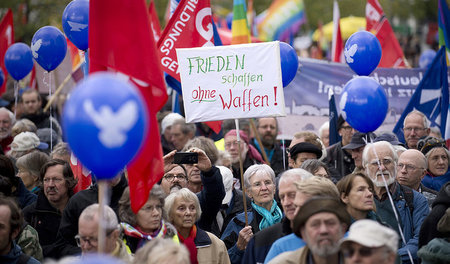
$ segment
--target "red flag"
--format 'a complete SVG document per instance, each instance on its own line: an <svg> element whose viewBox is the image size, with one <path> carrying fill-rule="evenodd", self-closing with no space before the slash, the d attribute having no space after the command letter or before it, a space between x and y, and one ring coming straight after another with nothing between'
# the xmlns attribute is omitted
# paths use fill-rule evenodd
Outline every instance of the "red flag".
<svg viewBox="0 0 450 264"><path fill-rule="evenodd" d="M34 64L31 72L31 74L29 83L29 87L32 89L37 90L36 72L36 67Z"/></svg>
<svg viewBox="0 0 450 264"><path fill-rule="evenodd" d="M14 43L14 34L13 19L13 15L11 9L8 9L8 10L6 14L3 18L0 23L0 66L3 71L5 76L5 80L3 84L0 88L0 95L4 93L6 90L6 86L7 72L6 68L4 64L4 57L8 47Z"/></svg>
<svg viewBox="0 0 450 264"><path fill-rule="evenodd" d="M382 57L378 67L385 67L389 68L396 67L406 67L407 65L403 52L390 24L385 15L381 6L377 0L368 0L366 6L366 30L371 32L377 37L380 42L382 49Z"/></svg>
<svg viewBox="0 0 450 264"><path fill-rule="evenodd" d="M149 116L149 132L140 151L128 167L131 207L135 213L146 203L151 187L160 180L164 173L163 169L162 150L156 116L156 112L164 105L167 99L167 94L158 56L150 25L150 20L145 0L97 0L90 1L89 18L90 72L100 71L108 69L126 74L138 87L146 103Z"/></svg>
<svg viewBox="0 0 450 264"><path fill-rule="evenodd" d="M91 172L81 164L81 162L72 154L71 153L70 161L70 165L75 178L79 180L77 184L74 188L74 193L78 192L79 191L87 189L91 184L92 183L92 179Z"/></svg>
<svg viewBox="0 0 450 264"><path fill-rule="evenodd" d="M161 29L158 17L153 0L151 0L149 5L149 9L150 23L154 39L155 39L155 42L157 42L161 36Z"/></svg>
<svg viewBox="0 0 450 264"><path fill-rule="evenodd" d="M193 1L181 0L177 8L170 19L168 24L164 30L160 39L157 44L161 59L161 63L165 72L180 81L176 52L175 48L187 48L209 46L214 46L212 19L211 13L210 2L209 0L199 1Z"/></svg>
<svg viewBox="0 0 450 264"><path fill-rule="evenodd" d="M343 43L341 34L340 23L340 15L339 6L336 0L334 0L333 13L333 26L332 47L332 60L333 62L337 62L344 63L343 47Z"/></svg>

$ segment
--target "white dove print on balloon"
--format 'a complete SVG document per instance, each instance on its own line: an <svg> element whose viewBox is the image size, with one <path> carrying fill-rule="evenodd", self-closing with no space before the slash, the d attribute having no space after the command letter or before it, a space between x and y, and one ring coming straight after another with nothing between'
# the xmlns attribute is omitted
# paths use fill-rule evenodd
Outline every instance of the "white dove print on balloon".
<svg viewBox="0 0 450 264"><path fill-rule="evenodd" d="M354 61L353 57L355 54L358 48L358 46L357 44L353 44L349 49L345 49L344 52L345 58L347 63L353 63Z"/></svg>
<svg viewBox="0 0 450 264"><path fill-rule="evenodd" d="M89 25L80 23L68 21L67 22L71 28L70 30L73 31L81 31L87 27Z"/></svg>
<svg viewBox="0 0 450 264"><path fill-rule="evenodd" d="M132 100L128 101L120 107L117 112L113 112L110 106L104 105L101 106L97 112L91 100L86 100L83 105L84 110L93 121L95 125L100 131L98 137L101 143L108 148L112 148L121 147L127 140L127 132L136 124L138 117L138 106L136 102Z"/></svg>
<svg viewBox="0 0 450 264"><path fill-rule="evenodd" d="M42 44L42 39L38 39L35 43L32 43L31 48L32 54L35 59L39 57L39 54L37 53L40 48Z"/></svg>

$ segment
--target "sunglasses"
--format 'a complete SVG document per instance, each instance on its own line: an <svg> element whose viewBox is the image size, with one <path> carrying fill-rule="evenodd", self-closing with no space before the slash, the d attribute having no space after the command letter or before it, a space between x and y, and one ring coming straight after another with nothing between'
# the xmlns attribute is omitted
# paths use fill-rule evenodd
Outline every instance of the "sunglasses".
<svg viewBox="0 0 450 264"><path fill-rule="evenodd" d="M359 256L364 257L368 257L372 255L373 253L377 248L374 248L362 247L357 250L354 249L354 248L348 247L350 248L344 248L343 247L342 252L345 258L351 258L356 253L354 252L358 252Z"/></svg>

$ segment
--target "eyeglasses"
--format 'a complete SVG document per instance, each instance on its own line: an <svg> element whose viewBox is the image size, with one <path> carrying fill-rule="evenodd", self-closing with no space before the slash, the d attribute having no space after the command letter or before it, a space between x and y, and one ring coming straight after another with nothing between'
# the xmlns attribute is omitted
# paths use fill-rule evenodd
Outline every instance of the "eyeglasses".
<svg viewBox="0 0 450 264"><path fill-rule="evenodd" d="M229 142L225 143L225 148L230 148L231 146L236 147L239 145L238 141L232 141L234 142Z"/></svg>
<svg viewBox="0 0 450 264"><path fill-rule="evenodd" d="M81 244L87 243L92 246L94 246L94 247L98 245L98 238L96 237L81 236L78 234L74 237L76 241L78 247L80 247L83 245ZM110 229L112 230L107 230L106 234L106 238L107 237L115 231L117 229Z"/></svg>
<svg viewBox="0 0 450 264"><path fill-rule="evenodd" d="M397 166L398 169L400 170L404 168L404 166L407 171L412 171L420 168L421 167L416 167L416 166L408 164L399 163Z"/></svg>
<svg viewBox="0 0 450 264"><path fill-rule="evenodd" d="M50 183L52 181L56 184L60 183L65 179L61 178L44 178L43 181L45 183Z"/></svg>
<svg viewBox="0 0 450 264"><path fill-rule="evenodd" d="M393 160L392 159L384 158L386 159L378 160L374 160L369 163L369 165L374 166L372 167L376 167L378 166L378 162L381 164L379 165L383 164L381 165L387 166L391 165L393 162Z"/></svg>
<svg viewBox="0 0 450 264"><path fill-rule="evenodd" d="M371 256L376 249L377 248L375 248L362 247L357 250L356 250L353 248L344 248L343 247L342 252L345 258L350 258L356 253L354 252L358 252L359 256L363 257L367 257Z"/></svg>
<svg viewBox="0 0 450 264"><path fill-rule="evenodd" d="M169 182L172 181L176 178L179 182L180 181L186 180L186 176L183 174L174 175L172 174L168 174L162 177Z"/></svg>
<svg viewBox="0 0 450 264"><path fill-rule="evenodd" d="M418 132L423 131L427 128L412 127L406 127L402 129L404 130L402 131L410 133L411 131Z"/></svg>

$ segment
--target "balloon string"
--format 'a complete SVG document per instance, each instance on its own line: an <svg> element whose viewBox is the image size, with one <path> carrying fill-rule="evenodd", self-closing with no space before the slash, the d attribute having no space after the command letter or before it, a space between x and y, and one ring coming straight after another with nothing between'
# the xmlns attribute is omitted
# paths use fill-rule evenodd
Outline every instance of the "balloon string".
<svg viewBox="0 0 450 264"><path fill-rule="evenodd" d="M52 111L52 106L51 104L49 109L50 113L49 117L50 123L50 153L52 152L53 148L53 128ZM49 81L48 85L49 89L49 98L53 97L52 96L52 72L48 72L48 77Z"/></svg>
<svg viewBox="0 0 450 264"><path fill-rule="evenodd" d="M395 204L394 204L392 196L388 187L388 186L387 182L383 174L383 171L381 167L381 163L379 158L376 152L374 147L372 147L373 152L375 156L377 162L378 168L381 174L383 180L384 186L386 189L387 194L392 208L398 225L398 227L402 241L406 246L407 243L403 233L398 214L397 213ZM409 260L410 258L411 263L414 263L410 250L406 247L405 247L408 254ZM367 139L363 137L363 139L367 145ZM369 142L373 144L373 140L374 139L370 138L371 142ZM394 175L390 175L391 178Z"/></svg>
<svg viewBox="0 0 450 264"><path fill-rule="evenodd" d="M14 81L14 95L15 99L14 110L14 115L17 120L17 110L18 94L18 85L19 85L18 81Z"/></svg>

